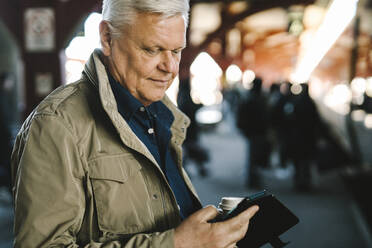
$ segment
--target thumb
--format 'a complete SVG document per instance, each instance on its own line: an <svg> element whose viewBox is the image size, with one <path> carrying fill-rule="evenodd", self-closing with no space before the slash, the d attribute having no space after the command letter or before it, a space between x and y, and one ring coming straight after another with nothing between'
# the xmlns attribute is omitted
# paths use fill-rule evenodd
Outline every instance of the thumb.
<svg viewBox="0 0 372 248"><path fill-rule="evenodd" d="M238 216L242 216L243 219L248 222L256 213L259 210L259 206L257 205L255 205L251 207L239 214Z"/></svg>
<svg viewBox="0 0 372 248"><path fill-rule="evenodd" d="M206 222L215 218L219 213L215 206L211 205L207 205L207 206L200 210L194 213L195 217L201 221L202 222Z"/></svg>

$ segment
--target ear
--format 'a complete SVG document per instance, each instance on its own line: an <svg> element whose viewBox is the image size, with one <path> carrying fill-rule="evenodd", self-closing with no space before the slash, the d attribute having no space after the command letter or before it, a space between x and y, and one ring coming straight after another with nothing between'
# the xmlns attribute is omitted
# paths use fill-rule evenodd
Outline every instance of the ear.
<svg viewBox="0 0 372 248"><path fill-rule="evenodd" d="M101 21L99 25L100 40L101 42L103 54L106 56L110 56L111 54L111 45L112 39L110 30L109 25L107 21Z"/></svg>

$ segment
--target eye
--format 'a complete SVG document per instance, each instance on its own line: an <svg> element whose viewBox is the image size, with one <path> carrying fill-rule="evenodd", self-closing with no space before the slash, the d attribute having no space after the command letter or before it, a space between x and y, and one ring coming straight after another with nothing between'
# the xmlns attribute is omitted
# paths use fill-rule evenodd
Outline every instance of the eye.
<svg viewBox="0 0 372 248"><path fill-rule="evenodd" d="M176 55L180 54L181 52L181 50L172 50L172 53Z"/></svg>
<svg viewBox="0 0 372 248"><path fill-rule="evenodd" d="M150 55L154 55L158 54L159 50L160 49L147 48L143 48L143 49L146 53Z"/></svg>
<svg viewBox="0 0 372 248"><path fill-rule="evenodd" d="M179 55L183 52L181 51L185 48L180 48L182 49L178 49L172 50L172 53L175 55Z"/></svg>

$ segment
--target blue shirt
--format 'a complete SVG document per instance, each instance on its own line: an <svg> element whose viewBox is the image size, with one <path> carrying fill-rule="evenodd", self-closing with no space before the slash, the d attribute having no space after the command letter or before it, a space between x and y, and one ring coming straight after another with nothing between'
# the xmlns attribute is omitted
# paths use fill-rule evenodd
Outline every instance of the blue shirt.
<svg viewBox="0 0 372 248"><path fill-rule="evenodd" d="M171 112L161 101L155 102L146 107L108 73L109 81L116 100L119 112L133 131L146 146L160 166L164 173L172 190L175 195L178 206L179 204L181 217L183 219L187 217L198 209L197 205L194 202L190 191L186 185L177 167L177 165L168 148L171 136L170 128L174 120L174 116Z"/></svg>

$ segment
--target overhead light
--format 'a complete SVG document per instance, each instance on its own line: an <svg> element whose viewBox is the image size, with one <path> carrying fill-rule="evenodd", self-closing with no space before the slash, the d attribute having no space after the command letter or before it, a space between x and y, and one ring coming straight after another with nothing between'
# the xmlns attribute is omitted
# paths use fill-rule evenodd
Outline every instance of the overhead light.
<svg viewBox="0 0 372 248"><path fill-rule="evenodd" d="M354 17L356 13L358 0L334 0L330 6L321 25L320 26L311 41L311 46L305 48L306 50L303 57L299 59L298 63L294 72L292 75L292 81L300 83L308 81L312 72L320 62L324 56L349 24Z"/></svg>
<svg viewBox="0 0 372 248"><path fill-rule="evenodd" d="M238 82L241 81L242 77L243 74L241 70L237 65L233 64L229 66L226 71L226 80L229 84L233 84Z"/></svg>

